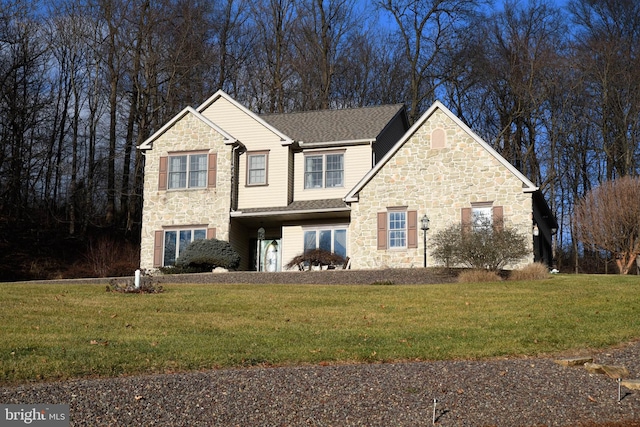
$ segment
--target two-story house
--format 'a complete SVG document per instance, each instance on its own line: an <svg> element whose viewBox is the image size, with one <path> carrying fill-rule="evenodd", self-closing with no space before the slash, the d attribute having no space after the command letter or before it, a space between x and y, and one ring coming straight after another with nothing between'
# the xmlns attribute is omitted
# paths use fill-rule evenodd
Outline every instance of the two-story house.
<svg viewBox="0 0 640 427"><path fill-rule="evenodd" d="M556 224L536 186L507 162L440 103L436 103L409 129L404 106L397 105L258 116L220 90L196 109L187 107L138 147L145 152L145 175L140 267L148 270L173 264L181 251L193 240L213 237L230 242L242 258L241 270L280 271L283 265L305 250L315 248L327 249L351 259L351 268L422 267L424 247L419 237L419 218L427 214L431 220L431 233L446 227L453 221L463 221L478 217L499 217L531 238L532 255L524 263L539 259L549 262L551 257L551 230Z"/></svg>

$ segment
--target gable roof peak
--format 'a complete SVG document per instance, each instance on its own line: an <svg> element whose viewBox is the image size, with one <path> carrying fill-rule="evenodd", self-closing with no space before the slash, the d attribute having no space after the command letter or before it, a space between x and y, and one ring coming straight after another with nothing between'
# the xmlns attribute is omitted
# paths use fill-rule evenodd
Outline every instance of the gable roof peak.
<svg viewBox="0 0 640 427"><path fill-rule="evenodd" d="M171 128L180 120L187 115L192 115L202 122L222 135L225 141L225 144L234 144L238 142L236 138L229 134L217 125L205 117L193 108L189 106L187 106L164 125L143 142L137 148L143 151L148 150L153 148L153 144L157 138L158 138Z"/></svg>
<svg viewBox="0 0 640 427"><path fill-rule="evenodd" d="M295 140L264 120L258 115L240 103L228 94L222 90L218 90L210 97L199 106L197 107L197 111L201 113L219 99L222 98L263 126L281 138L282 145L291 145Z"/></svg>
<svg viewBox="0 0 640 427"><path fill-rule="evenodd" d="M437 99L431 106L405 133L385 155L356 185L344 198L345 202L358 202L358 194L377 173L400 149L416 132L426 121L430 119L437 110L440 110L475 141L481 146L500 163L522 182L524 192L533 192L538 190L538 187L481 138L458 117L454 114Z"/></svg>

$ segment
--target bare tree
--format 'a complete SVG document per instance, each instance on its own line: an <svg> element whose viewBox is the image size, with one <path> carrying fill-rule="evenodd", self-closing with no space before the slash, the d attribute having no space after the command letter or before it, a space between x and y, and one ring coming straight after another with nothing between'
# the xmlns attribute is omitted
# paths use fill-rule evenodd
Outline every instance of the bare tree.
<svg viewBox="0 0 640 427"><path fill-rule="evenodd" d="M340 108L361 107L370 105L403 103L409 98L408 87L408 71L403 62L398 59L393 40L382 29L371 27L352 35L344 54L338 59L333 80L334 88L332 92L335 105Z"/></svg>
<svg viewBox="0 0 640 427"><path fill-rule="evenodd" d="M215 89L222 89L235 96L243 91L240 87L244 82L236 80L244 75L241 72L250 50L250 46L246 29L246 22L248 18L248 2L240 0L225 0L220 2L215 2L210 22L211 28L211 45L214 55L209 57L211 61L215 61L214 72Z"/></svg>
<svg viewBox="0 0 640 427"><path fill-rule="evenodd" d="M479 224L459 223L451 225L437 233L431 239L432 255L447 267L460 266L477 269L484 269L497 272L509 264L516 263L530 254L526 236L521 234L514 228L507 226L503 223L494 221L493 223L483 222Z"/></svg>
<svg viewBox="0 0 640 427"><path fill-rule="evenodd" d="M472 79L477 81L477 87L484 93L483 104L491 106L484 114L487 118L485 130L497 150L516 167L540 185L543 181L540 155L546 156L548 147L543 125L549 111L548 99L552 84L558 77L554 70L561 70L565 30L558 8L550 7L545 1L533 0L528 5L520 6L511 0L504 3L504 9L489 16L475 27L476 38L473 43L472 63L474 67Z"/></svg>
<svg viewBox="0 0 640 427"><path fill-rule="evenodd" d="M605 175L608 180L638 172L640 153L637 142L640 137L640 35L637 23L640 19L640 3L633 1L608 1L572 0L569 6L578 29L575 44L575 66L583 75L585 83L585 91L591 98L591 109L588 115L598 127L602 150L604 154Z"/></svg>
<svg viewBox="0 0 640 427"><path fill-rule="evenodd" d="M252 65L251 82L255 86L254 93L256 110L261 111L282 113L286 111L289 103L293 86L292 77L293 73L292 60L293 56L292 47L294 32L290 30L293 28L295 15L295 0L266 0L261 2L255 2L251 9L259 42L253 44L254 60Z"/></svg>
<svg viewBox="0 0 640 427"><path fill-rule="evenodd" d="M36 17L33 9L34 5L27 5L22 2L6 1L3 5L0 15L0 139L2 143L0 149L0 211L4 211L17 219L23 219L29 215L29 205L38 201L35 198L35 178L46 161L40 150L40 142L43 137L41 124L44 120L49 99L45 87L47 72L47 45L41 21Z"/></svg>
<svg viewBox="0 0 640 427"><path fill-rule="evenodd" d="M614 255L620 274L627 274L640 253L640 178L627 176L619 179L605 182L591 191L577 203L574 215L574 223L577 239L590 249L607 251Z"/></svg>
<svg viewBox="0 0 640 427"><path fill-rule="evenodd" d="M336 63L341 55L349 32L355 24L353 12L354 0L306 0L298 4L297 11L297 21L295 31L300 35L295 39L296 53L294 65L299 83L297 108L304 110L321 109L329 108L331 100L334 74L336 70Z"/></svg>
<svg viewBox="0 0 640 427"><path fill-rule="evenodd" d="M444 78L442 66L443 56L446 49L453 45L452 40L461 26L474 12L478 4L478 0L377 0L378 6L391 15L397 24L397 30L401 45L402 57L409 71L409 80L410 90L409 109L410 121L414 122L435 99L437 90Z"/></svg>

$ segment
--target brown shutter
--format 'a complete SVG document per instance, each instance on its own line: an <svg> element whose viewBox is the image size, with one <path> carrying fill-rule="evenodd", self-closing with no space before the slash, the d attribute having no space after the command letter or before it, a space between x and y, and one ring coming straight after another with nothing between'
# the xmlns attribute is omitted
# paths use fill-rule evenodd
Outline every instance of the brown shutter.
<svg viewBox="0 0 640 427"><path fill-rule="evenodd" d="M215 153L211 153L209 154L208 163L208 188L212 188L216 187L216 181L217 159L217 154Z"/></svg>
<svg viewBox="0 0 640 427"><path fill-rule="evenodd" d="M162 156L159 160L159 174L158 191L162 191L167 189L167 184L168 156Z"/></svg>
<svg viewBox="0 0 640 427"><path fill-rule="evenodd" d="M472 223L471 225L472 209L470 208L462 208L461 211L461 218L462 232L466 232L470 231L471 227Z"/></svg>
<svg viewBox="0 0 640 427"><path fill-rule="evenodd" d="M417 248L418 246L417 218L417 211L407 211L407 237L408 235L407 246L409 248Z"/></svg>
<svg viewBox="0 0 640 427"><path fill-rule="evenodd" d="M216 228L207 228L206 234L206 238L209 239L215 239L216 237Z"/></svg>
<svg viewBox="0 0 640 427"><path fill-rule="evenodd" d="M502 231L503 229L504 224L503 211L503 206L494 206L493 209L492 216L493 214L493 219L494 229L497 231Z"/></svg>
<svg viewBox="0 0 640 427"><path fill-rule="evenodd" d="M162 230L154 231L154 241L153 264L154 267L161 267L163 260L163 243L164 233Z"/></svg>
<svg viewBox="0 0 640 427"><path fill-rule="evenodd" d="M377 249L387 249L387 212L379 212L377 215Z"/></svg>

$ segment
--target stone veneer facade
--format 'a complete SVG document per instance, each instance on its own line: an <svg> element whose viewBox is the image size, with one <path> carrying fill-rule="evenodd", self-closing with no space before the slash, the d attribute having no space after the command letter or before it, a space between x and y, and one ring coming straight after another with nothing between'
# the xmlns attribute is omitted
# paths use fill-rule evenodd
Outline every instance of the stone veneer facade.
<svg viewBox="0 0 640 427"><path fill-rule="evenodd" d="M216 228L216 238L229 241L229 215L231 199L232 147L225 144L223 136L191 113L187 113L162 135L155 140L153 149L145 152L145 168L144 199L141 242L141 258L140 265L142 269L153 270L154 244L154 231L170 228L192 228L196 226L203 228ZM160 157L173 153L199 151L217 154L216 188L178 190L159 190L158 186Z"/></svg>
<svg viewBox="0 0 640 427"><path fill-rule="evenodd" d="M531 256L510 269L533 262L532 241L532 194L523 192L523 182L502 164L441 110L437 109L365 186L359 193L359 201L352 203L350 231L350 255L354 269L423 267L423 233L420 229L420 218L426 213L430 219L430 228L427 237L461 220L461 209L470 207L473 202L493 202L493 206L502 206L505 225L516 228L522 234L529 237ZM416 210L418 217L418 248L377 250L377 213L385 211L391 207L405 207L409 210ZM444 130L445 139L443 148L431 148L431 136L436 129ZM428 255L428 266L437 265L436 261ZM429 254L429 244L427 240L427 251ZM441 141L437 141L435 145L439 146Z"/></svg>

